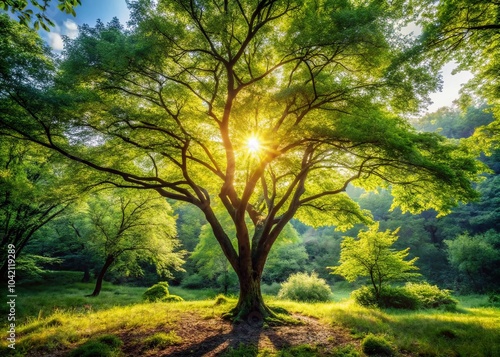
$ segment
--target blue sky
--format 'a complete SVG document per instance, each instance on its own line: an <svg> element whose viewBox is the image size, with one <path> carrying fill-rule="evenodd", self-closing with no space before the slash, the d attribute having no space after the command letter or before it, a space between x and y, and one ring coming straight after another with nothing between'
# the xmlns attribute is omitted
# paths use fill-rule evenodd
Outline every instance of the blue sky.
<svg viewBox="0 0 500 357"><path fill-rule="evenodd" d="M109 22L114 17L118 17L121 23L125 24L129 19L129 12L125 0L82 0L82 5L75 8L76 13L76 17L60 11L54 6L47 10L47 16L54 21L56 26L48 33L44 31L40 31L41 35L48 44L56 51L61 51L63 48L62 34L72 38L76 37L78 33L78 25L88 24L93 27L98 19L105 23ZM56 5L56 0L51 2Z"/></svg>
<svg viewBox="0 0 500 357"><path fill-rule="evenodd" d="M78 33L78 25L88 24L94 26L98 18L105 23L109 22L114 16L118 17L121 23L125 24L129 19L129 12L125 0L82 0L82 5L75 8L76 13L76 17L61 12L54 7L48 10L47 15L55 22L56 27L51 29L50 34L44 31L40 31L41 35L56 52L62 51L63 47L62 34L72 38L76 37ZM443 106L450 106L455 99L458 98L461 85L471 78L470 72L461 72L454 75L450 72L457 66L453 63L449 63L443 69L443 91L432 94L431 98L434 103L428 108L428 112L432 112ZM409 28L408 31L420 32L415 28ZM58 3L54 0L53 3Z"/></svg>

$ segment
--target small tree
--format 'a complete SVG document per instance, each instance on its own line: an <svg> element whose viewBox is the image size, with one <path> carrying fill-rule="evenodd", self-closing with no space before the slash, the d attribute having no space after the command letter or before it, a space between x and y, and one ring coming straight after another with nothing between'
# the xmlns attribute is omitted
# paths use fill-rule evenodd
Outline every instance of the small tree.
<svg viewBox="0 0 500 357"><path fill-rule="evenodd" d="M118 266L128 274L142 275L142 271L138 263L140 261L149 261L155 265L159 274L170 276L170 269L180 269L183 261L184 252L178 250L179 242L176 237L175 222L171 214L172 210L166 200L147 192L136 193L137 191L118 190L113 192L102 192L98 195L94 195L88 202L88 215L91 227L91 241L95 247L96 251L105 261L97 277L95 288L91 296L99 296L105 274L112 265Z"/></svg>
<svg viewBox="0 0 500 357"><path fill-rule="evenodd" d="M409 255L409 248L400 251L396 251L390 247L399 239L397 235L399 228L392 232L388 230L379 233L379 224L375 223L369 230L359 232L357 240L351 237L346 237L341 245L340 266L328 268L332 270L332 274L337 274L342 276L350 282L352 282L361 277L369 277L377 299L378 299L383 285L391 281L403 280L419 276L421 274L413 272L418 269L414 264L418 258L414 258L408 261L403 260Z"/></svg>

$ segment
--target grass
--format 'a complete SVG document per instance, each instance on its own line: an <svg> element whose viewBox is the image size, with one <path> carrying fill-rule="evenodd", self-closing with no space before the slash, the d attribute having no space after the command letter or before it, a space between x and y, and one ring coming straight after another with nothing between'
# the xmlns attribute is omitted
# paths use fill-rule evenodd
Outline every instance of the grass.
<svg viewBox="0 0 500 357"><path fill-rule="evenodd" d="M460 307L458 312L447 312L440 310L428 310L412 311L367 309L356 305L350 301L336 304L300 304L292 302L280 302L282 306L290 311L299 312L309 316L320 318L332 324L337 324L349 328L354 336L361 338L371 333L380 336L386 336L389 342L394 343L399 351L416 352L424 356L466 356L471 357L478 356L500 356L500 308L468 308Z"/></svg>
<svg viewBox="0 0 500 357"><path fill-rule="evenodd" d="M141 297L146 288L115 286L105 283L102 294L96 298L83 297L91 291L92 284L79 283L76 275L70 274L61 279L47 280L46 284L19 288L16 309L16 356L29 356L30 350L42 355L50 355L52 351L68 350L76 356L102 351L108 356L120 355L120 345L109 342L125 337L138 339L134 343L149 349L185 343L173 330L182 315L196 313L206 319L221 315L237 303L234 297L229 297L227 303L215 304L215 293L209 290L195 291L172 287L170 292L182 297L187 301L170 303L145 303ZM360 307L344 296L337 295L332 303L303 303L281 300L269 296L265 299L271 307L316 318L327 324L347 329L354 340L361 341L369 336L385 341L392 347L396 355L493 357L500 356L500 307L480 307L487 303L488 296L458 297L460 303L457 313L438 310L405 311L397 310L377 310ZM277 351L259 350L252 346L242 345L225 352L227 356L366 356L361 347L350 347L342 346L325 354L315 346L294 346ZM4 338L0 346L0 355L9 350ZM0 328L6 329L7 321L3 318Z"/></svg>
<svg viewBox="0 0 500 357"><path fill-rule="evenodd" d="M251 345L240 344L237 348L229 348L221 357L361 357L360 353L356 349L356 348L350 345L341 347L334 348L333 350L327 351L317 346L311 346L307 344L285 348L279 351L272 351L269 349L259 349L255 346Z"/></svg>
<svg viewBox="0 0 500 357"><path fill-rule="evenodd" d="M144 340L144 346L151 348L163 348L169 346L180 344L182 342L182 338L177 335L174 330L167 333L159 332L150 336Z"/></svg>

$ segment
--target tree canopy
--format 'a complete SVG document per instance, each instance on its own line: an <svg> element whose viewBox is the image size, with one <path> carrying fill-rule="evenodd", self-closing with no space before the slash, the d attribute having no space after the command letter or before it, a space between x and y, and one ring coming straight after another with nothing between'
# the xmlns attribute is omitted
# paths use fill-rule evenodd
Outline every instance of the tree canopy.
<svg viewBox="0 0 500 357"><path fill-rule="evenodd" d="M2 246L13 244L17 255L21 254L28 242L40 229L65 212L69 206L79 199L80 195L86 191L86 187L80 184L67 162L61 162L61 158L54 152L43 150L29 142L3 137L0 144L0 239ZM3 278L7 270L7 250L0 254L0 278Z"/></svg>
<svg viewBox="0 0 500 357"><path fill-rule="evenodd" d="M201 210L240 282L240 300L235 311L240 318L252 311L271 314L261 301L260 280L268 254L279 235L293 217L313 226L333 225L343 230L358 222L368 223L372 219L344 192L350 184L370 189L381 186L393 189L394 205L414 213L429 208L445 213L459 202L475 198L476 194L471 185L481 167L465 145L459 146L436 134L415 132L404 117L416 111L429 90L437 85L429 66L405 62L408 40L397 31L411 5L405 1L379 2L265 0L257 1L178 1L139 1L132 3L132 27L124 29L116 19L109 23L82 27L78 39L67 40L63 61L55 74L45 63L30 63L30 67L49 74L49 81L25 77L25 81L14 85L30 91L14 91L9 83L1 93L8 113L0 118L0 131L30 140L100 172L102 181L121 187L155 190L165 198L191 203ZM234 246L217 210L223 208L234 226L236 242ZM21 62L13 66L26 72ZM32 93L37 100L25 100Z"/></svg>
<svg viewBox="0 0 500 357"><path fill-rule="evenodd" d="M139 275L143 273L139 261L151 261L156 267L160 276L171 276L170 269L180 269L184 252L179 250L179 243L176 237L175 222L172 216L172 211L166 200L148 193L123 190L108 191L93 195L88 201L88 205L85 213L86 223L90 225L88 240L92 242L94 254L100 256L105 262L99 273L95 288L92 296L97 296L100 292L102 280L107 270L113 265L114 269L123 269L126 275Z"/></svg>
<svg viewBox="0 0 500 357"><path fill-rule="evenodd" d="M500 85L498 73L500 68L500 4L486 0L457 0L453 1L441 0L434 5L423 8L420 22L423 26L423 42L425 46L434 56L434 60L441 64L453 60L459 64L457 71L462 70L472 71L473 77L462 90L462 101L465 106L470 105L473 100L487 100L492 107L497 120L478 129L477 136L482 150L487 150L488 145L500 145L500 129Z"/></svg>

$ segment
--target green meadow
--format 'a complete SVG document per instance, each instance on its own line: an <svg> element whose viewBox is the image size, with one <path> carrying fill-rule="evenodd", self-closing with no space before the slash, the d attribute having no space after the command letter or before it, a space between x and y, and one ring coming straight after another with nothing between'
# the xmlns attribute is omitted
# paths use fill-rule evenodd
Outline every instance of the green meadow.
<svg viewBox="0 0 500 357"><path fill-rule="evenodd" d="M50 273L42 284L19 287L16 308L16 338L15 349L9 348L6 339L2 340L1 355L10 356L131 356L139 353L145 356L165 356L175 347L173 356L189 355L191 339L182 335L187 319L195 318L200 332L221 334L217 329L222 320L221 315L236 304L236 298L216 299L216 292L212 290L189 290L176 287L170 287L171 293L183 297L186 301L145 303L142 298L145 288L121 286L105 283L101 295L95 298L85 297L94 285L77 282L79 273ZM279 299L274 296L265 296L269 305L280 313L290 330L302 326L307 330L309 321L328 334L326 347L320 343L301 343L295 339L281 348L261 346L258 340L249 342L233 334L232 345L224 346L222 337L219 347L215 339L211 346L221 356L358 356L381 355L408 356L500 356L500 308L488 305L488 296L457 296L460 302L456 311L431 310L410 311L370 309L358 306L350 298L346 285L333 289L334 295L329 303L301 303ZM388 347L387 351L370 352L365 343L369 337L376 338ZM252 326L247 322L242 322L241 327L269 334L281 327L273 325ZM3 323L2 328L6 332L8 327ZM2 307L3 316L8 312Z"/></svg>

